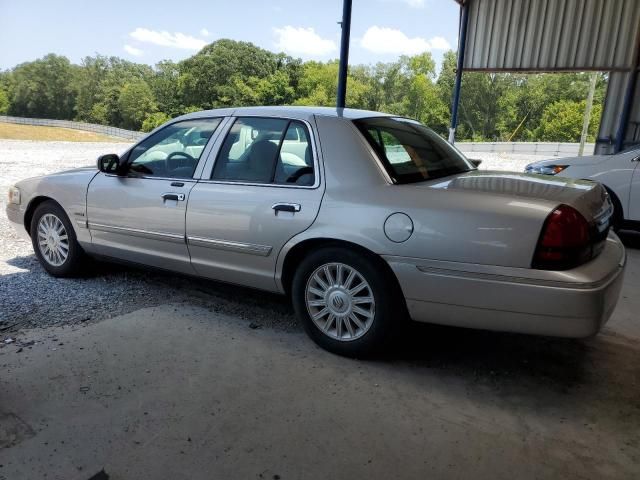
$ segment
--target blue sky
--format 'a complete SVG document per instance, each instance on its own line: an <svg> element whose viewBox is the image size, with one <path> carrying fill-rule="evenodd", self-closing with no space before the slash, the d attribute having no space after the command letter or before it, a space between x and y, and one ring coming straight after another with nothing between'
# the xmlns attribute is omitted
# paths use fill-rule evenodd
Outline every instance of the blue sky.
<svg viewBox="0 0 640 480"><path fill-rule="evenodd" d="M21 62L32 60L51 52L69 57L76 64L85 56L97 53L118 56L132 61L153 64L163 59L180 60L196 53L202 46L219 38L228 38L252 42L271 51L284 51L293 56L305 59L326 60L339 57L339 42L342 1L282 0L185 0L181 1L151 0L113 0L96 2L75 0L0 0L0 69L10 68ZM414 54L429 50L439 64L444 51L455 47L457 39L458 5L452 0L353 0L352 34L350 64L393 60L402 54Z"/></svg>

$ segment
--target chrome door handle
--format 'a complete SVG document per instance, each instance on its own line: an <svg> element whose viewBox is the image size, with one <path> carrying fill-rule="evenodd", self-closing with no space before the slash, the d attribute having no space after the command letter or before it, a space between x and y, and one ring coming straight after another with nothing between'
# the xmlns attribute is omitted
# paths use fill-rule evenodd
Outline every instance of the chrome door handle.
<svg viewBox="0 0 640 480"><path fill-rule="evenodd" d="M181 193L165 193L160 196L165 200L184 201L185 197L185 194Z"/></svg>
<svg viewBox="0 0 640 480"><path fill-rule="evenodd" d="M282 211L291 212L293 213L298 212L302 209L300 204L292 203L277 203L272 206L272 208L275 212Z"/></svg>

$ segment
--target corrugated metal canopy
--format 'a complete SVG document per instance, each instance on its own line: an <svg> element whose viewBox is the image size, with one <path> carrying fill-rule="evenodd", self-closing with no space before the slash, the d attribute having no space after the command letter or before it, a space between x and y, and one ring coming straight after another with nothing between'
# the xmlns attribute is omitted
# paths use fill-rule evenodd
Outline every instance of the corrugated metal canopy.
<svg viewBox="0 0 640 480"><path fill-rule="evenodd" d="M469 17L464 70L509 71L584 71L589 70L612 71L628 71L633 64L636 41L640 30L640 0L466 0L469 7Z"/></svg>

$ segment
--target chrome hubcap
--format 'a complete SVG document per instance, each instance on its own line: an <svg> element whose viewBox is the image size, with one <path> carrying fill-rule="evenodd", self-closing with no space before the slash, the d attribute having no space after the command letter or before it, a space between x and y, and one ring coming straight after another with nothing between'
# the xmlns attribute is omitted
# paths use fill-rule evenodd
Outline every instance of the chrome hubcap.
<svg viewBox="0 0 640 480"><path fill-rule="evenodd" d="M39 219L37 231L39 249L44 259L50 264L54 266L61 266L67 259L69 252L69 241L67 232L61 220L56 216L52 214L45 214Z"/></svg>
<svg viewBox="0 0 640 480"><path fill-rule="evenodd" d="M317 268L310 277L306 285L305 300L308 312L315 325L326 335L334 339L342 341L350 341L362 337L369 329L373 322L375 314L375 302L371 288L366 280L357 270L343 263L328 263Z"/></svg>

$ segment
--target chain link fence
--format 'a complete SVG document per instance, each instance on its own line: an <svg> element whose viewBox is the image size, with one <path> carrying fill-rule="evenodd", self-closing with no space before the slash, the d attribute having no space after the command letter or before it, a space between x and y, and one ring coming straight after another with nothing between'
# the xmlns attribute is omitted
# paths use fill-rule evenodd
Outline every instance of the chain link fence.
<svg viewBox="0 0 640 480"><path fill-rule="evenodd" d="M132 131L110 126L65 120L45 119L5 116L0 115L0 122L28 125L39 126L60 127L88 131L95 133L136 141L146 134L142 132Z"/></svg>

